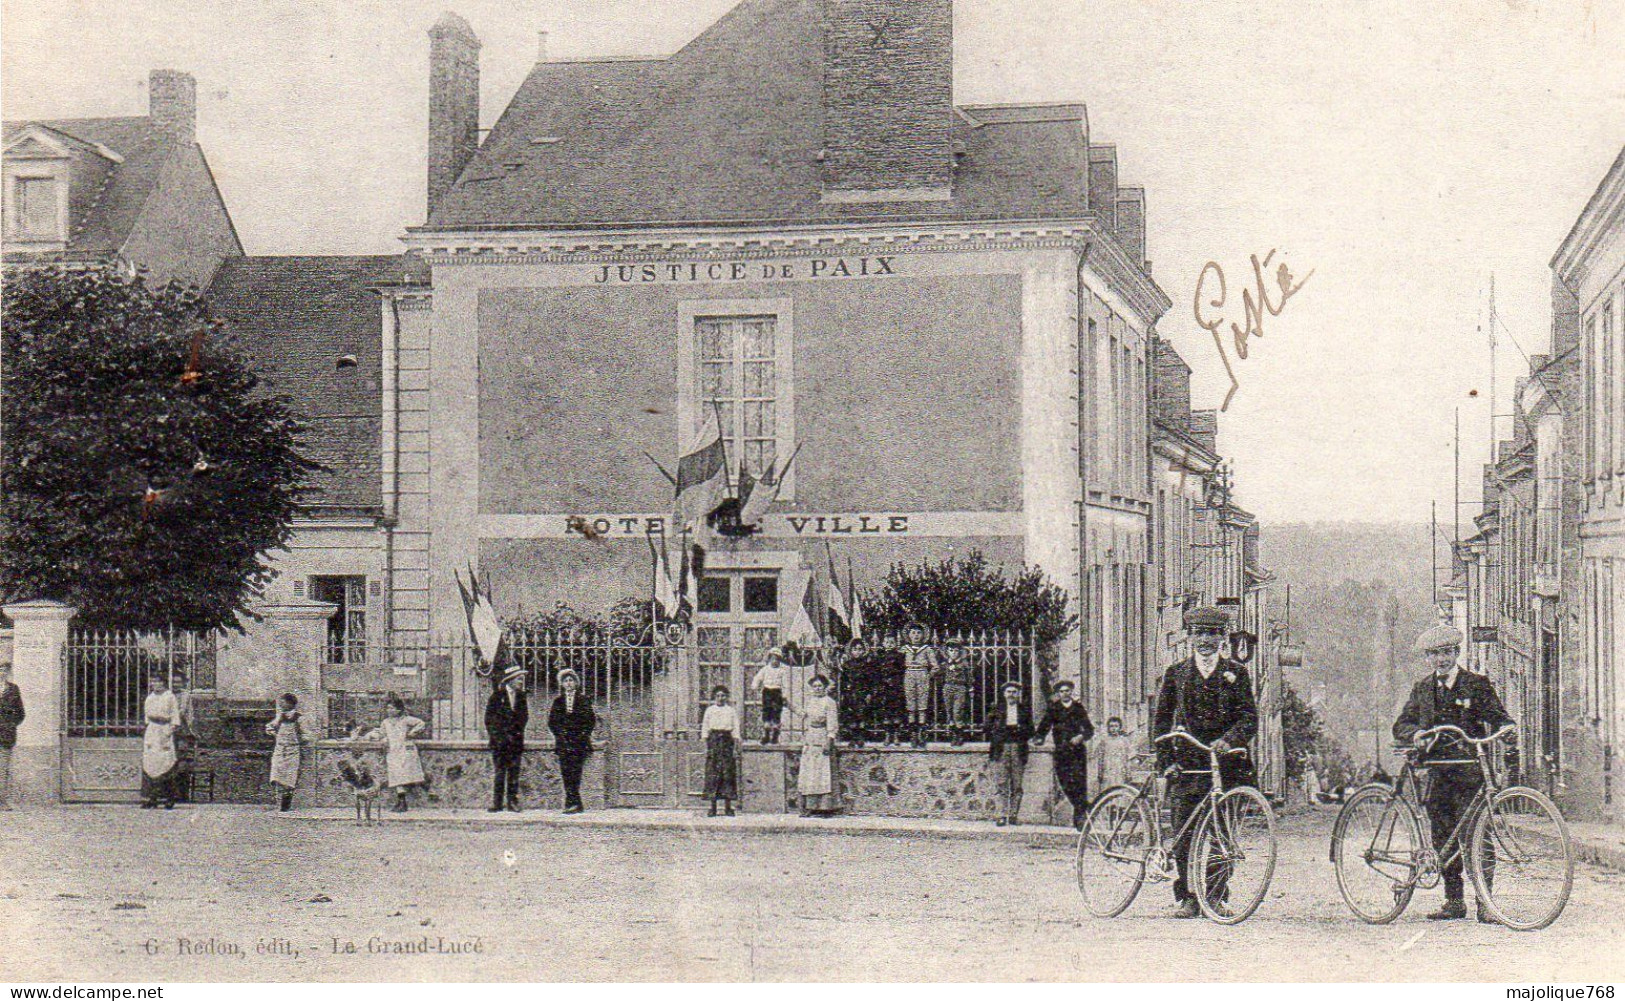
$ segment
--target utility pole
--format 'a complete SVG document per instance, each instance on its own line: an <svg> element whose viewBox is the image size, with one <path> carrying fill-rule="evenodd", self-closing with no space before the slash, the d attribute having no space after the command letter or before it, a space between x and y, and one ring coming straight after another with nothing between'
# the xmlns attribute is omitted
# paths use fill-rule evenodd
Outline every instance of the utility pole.
<svg viewBox="0 0 1625 1001"><path fill-rule="evenodd" d="M1496 378L1497 374L1496 355L1497 344L1496 329L1497 319L1495 297L1495 280L1493 272L1490 277L1488 314L1490 363L1489 400L1490 428L1490 461L1495 462L1495 450L1498 440L1495 422L1497 413L1496 404Z"/></svg>
<svg viewBox="0 0 1625 1001"><path fill-rule="evenodd" d="M1431 591L1434 613L1437 614L1439 604L1438 581L1437 524L1436 501L1431 501L1430 506L1430 544L1431 574L1430 579L1432 584Z"/></svg>

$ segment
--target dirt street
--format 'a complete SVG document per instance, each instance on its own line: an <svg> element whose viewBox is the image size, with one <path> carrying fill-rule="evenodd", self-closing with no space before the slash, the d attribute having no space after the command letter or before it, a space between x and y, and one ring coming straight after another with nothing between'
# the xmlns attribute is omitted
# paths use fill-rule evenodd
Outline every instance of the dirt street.
<svg viewBox="0 0 1625 1001"><path fill-rule="evenodd" d="M1421 893L1406 916L1388 928L1363 926L1341 904L1324 850L1331 814L1285 817L1283 853L1271 897L1252 920L1234 929L1171 919L1167 884L1150 887L1123 918L1100 922L1082 912L1067 851L1008 844L877 836L720 834L633 830L490 829L426 824L357 829L347 824L291 823L263 811L223 807L151 812L102 807L12 813L0 819L0 921L9 945L0 955L0 981L370 980L815 980L1458 979L1531 982L1625 980L1624 875L1582 866L1567 914L1546 932L1524 934L1462 921L1445 926L1423 920L1439 892Z"/></svg>

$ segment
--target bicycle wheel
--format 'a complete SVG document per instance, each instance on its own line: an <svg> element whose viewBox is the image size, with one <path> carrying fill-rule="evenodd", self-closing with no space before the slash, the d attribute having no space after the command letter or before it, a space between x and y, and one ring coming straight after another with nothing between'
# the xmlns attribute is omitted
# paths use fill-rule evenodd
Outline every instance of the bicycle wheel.
<svg viewBox="0 0 1625 1001"><path fill-rule="evenodd" d="M1277 855L1274 813L1264 796L1254 787L1239 787L1226 792L1200 822L1192 842L1189 867L1199 905L1207 918L1222 924L1236 924L1248 918L1262 902L1270 886Z"/></svg>
<svg viewBox="0 0 1625 1001"><path fill-rule="evenodd" d="M1153 819L1147 805L1131 787L1116 787L1102 794L1087 817L1077 843L1076 871L1078 886L1087 910L1095 916L1106 918L1118 916L1134 901L1144 879L1147 852L1153 836Z"/></svg>
<svg viewBox="0 0 1625 1001"><path fill-rule="evenodd" d="M1515 930L1534 930L1547 927L1562 913L1573 885L1574 852L1566 824L1552 800L1534 789L1512 786L1497 793L1481 812L1471 831L1469 869L1477 897L1495 919Z"/></svg>
<svg viewBox="0 0 1625 1001"><path fill-rule="evenodd" d="M1409 806L1387 786L1373 785L1358 790L1342 808L1332 830L1332 855L1338 887L1345 902L1360 919L1371 924L1387 924L1402 914L1413 896L1420 849L1424 848L1419 821Z"/></svg>

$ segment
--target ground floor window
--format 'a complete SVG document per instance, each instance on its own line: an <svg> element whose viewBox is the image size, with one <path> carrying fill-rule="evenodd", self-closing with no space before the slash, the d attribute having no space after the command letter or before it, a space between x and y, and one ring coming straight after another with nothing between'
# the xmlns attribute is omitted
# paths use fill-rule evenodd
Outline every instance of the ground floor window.
<svg viewBox="0 0 1625 1001"><path fill-rule="evenodd" d="M367 578L363 575L332 575L328 576L313 576L310 581L309 593L312 600L338 605L338 609L328 621L327 662L336 664L365 662L367 658Z"/></svg>

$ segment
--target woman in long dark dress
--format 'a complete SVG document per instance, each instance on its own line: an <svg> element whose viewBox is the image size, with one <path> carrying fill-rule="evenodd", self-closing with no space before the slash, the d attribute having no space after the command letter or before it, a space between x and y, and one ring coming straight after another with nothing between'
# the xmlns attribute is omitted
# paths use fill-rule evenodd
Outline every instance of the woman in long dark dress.
<svg viewBox="0 0 1625 1001"><path fill-rule="evenodd" d="M706 710L702 718L701 728L707 745L704 794L710 801L709 816L717 816L717 804L719 800L725 802L725 814L732 817L735 813L733 804L738 798L738 738L739 724L737 711L730 703L730 691L726 686L718 685L713 692L713 702Z"/></svg>

